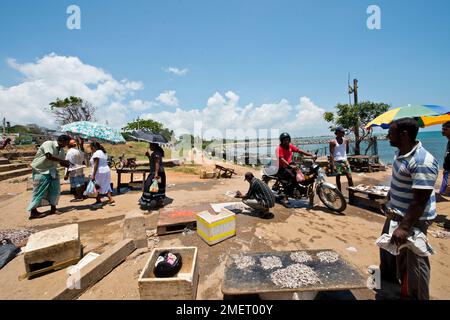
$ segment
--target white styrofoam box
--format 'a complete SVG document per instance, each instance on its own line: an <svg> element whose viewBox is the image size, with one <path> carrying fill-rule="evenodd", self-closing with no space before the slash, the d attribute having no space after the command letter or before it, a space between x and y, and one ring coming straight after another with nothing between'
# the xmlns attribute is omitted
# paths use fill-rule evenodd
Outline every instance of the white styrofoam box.
<svg viewBox="0 0 450 320"><path fill-rule="evenodd" d="M200 237L206 242L210 245L212 245L234 236L236 233L236 216L233 212L223 209L220 213L216 214L212 214L207 211L204 211L197 214L197 232Z"/></svg>

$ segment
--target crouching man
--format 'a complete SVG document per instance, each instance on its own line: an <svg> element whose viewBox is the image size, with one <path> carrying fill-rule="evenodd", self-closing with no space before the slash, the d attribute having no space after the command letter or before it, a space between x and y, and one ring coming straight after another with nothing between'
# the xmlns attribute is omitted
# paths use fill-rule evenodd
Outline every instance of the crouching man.
<svg viewBox="0 0 450 320"><path fill-rule="evenodd" d="M260 180L255 177L250 171L245 174L245 179L250 185L248 192L244 195L238 190L236 197L238 198L242 198L243 203L247 205L256 211L260 217L265 218L271 217L269 210L274 207L275 203L275 197L270 189L267 184Z"/></svg>

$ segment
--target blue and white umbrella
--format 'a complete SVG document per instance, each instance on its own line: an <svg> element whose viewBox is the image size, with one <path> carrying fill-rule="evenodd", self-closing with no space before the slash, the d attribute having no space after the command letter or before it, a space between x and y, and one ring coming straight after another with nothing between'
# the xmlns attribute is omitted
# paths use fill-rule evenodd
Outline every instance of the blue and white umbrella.
<svg viewBox="0 0 450 320"><path fill-rule="evenodd" d="M126 142L119 130L115 129L103 124L93 122L85 121L81 121L68 124L61 127L61 131L71 134L79 136L85 139L98 140L109 143L116 144L126 143Z"/></svg>

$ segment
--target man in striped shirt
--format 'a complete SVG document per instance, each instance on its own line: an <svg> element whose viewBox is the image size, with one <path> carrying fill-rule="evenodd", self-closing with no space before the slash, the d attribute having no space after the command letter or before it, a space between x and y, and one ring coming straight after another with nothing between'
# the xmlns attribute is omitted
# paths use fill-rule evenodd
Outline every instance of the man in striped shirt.
<svg viewBox="0 0 450 320"><path fill-rule="evenodd" d="M404 118L392 122L390 126L388 136L391 145L398 148L393 166L391 187L388 198L387 208L388 218L383 229L383 233L389 233L391 221L398 222L398 226L393 232L391 241L398 245L404 244L412 233L412 227L420 229L425 235L429 225L436 216L436 202L434 189L439 169L437 160L416 139L419 128L417 121L411 118ZM420 257L405 247L395 259L396 278L400 281L402 296L412 299L429 299L430 264L428 257ZM383 253L380 267L382 275L390 271L384 270L390 263L383 260ZM385 254L385 258L390 259Z"/></svg>
<svg viewBox="0 0 450 320"><path fill-rule="evenodd" d="M266 218L270 216L269 209L275 206L275 197L270 189L267 184L260 180L255 177L250 171L245 174L245 180L250 183L250 187L246 195L242 195L238 190L236 197L243 199L243 203L247 205L257 211L261 217Z"/></svg>

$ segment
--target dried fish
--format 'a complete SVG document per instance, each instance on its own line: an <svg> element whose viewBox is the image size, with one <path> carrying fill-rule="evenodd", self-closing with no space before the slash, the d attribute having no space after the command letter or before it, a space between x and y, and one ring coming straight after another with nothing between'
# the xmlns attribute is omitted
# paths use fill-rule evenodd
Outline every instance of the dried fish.
<svg viewBox="0 0 450 320"><path fill-rule="evenodd" d="M443 231L439 230L437 231L431 231L430 233L433 237L437 238L450 239L450 232L448 231Z"/></svg>
<svg viewBox="0 0 450 320"><path fill-rule="evenodd" d="M276 268L280 268L283 267L282 263L280 258L275 256L271 256L267 257L264 257L260 258L260 262L263 269L268 270Z"/></svg>
<svg viewBox="0 0 450 320"><path fill-rule="evenodd" d="M26 229L10 229L0 230L0 240L3 239L10 239L13 244L17 245L21 245L26 243L30 235L36 232L37 231L33 229L29 229L25 228Z"/></svg>
<svg viewBox="0 0 450 320"><path fill-rule="evenodd" d="M338 261L339 257L340 256L336 253L331 251L323 251L316 254L318 258L319 258L321 262L329 263L333 263Z"/></svg>
<svg viewBox="0 0 450 320"><path fill-rule="evenodd" d="M290 258L295 262L299 263L303 263L307 262L312 261L312 258L307 252L303 251L299 251L297 252L291 253Z"/></svg>
<svg viewBox="0 0 450 320"><path fill-rule="evenodd" d="M232 255L232 257L238 269L247 269L247 268L252 266L256 263L254 258L252 257L241 254L237 255Z"/></svg>
<svg viewBox="0 0 450 320"><path fill-rule="evenodd" d="M275 271L270 275L271 279L274 284L283 288L297 288L309 285L313 285L317 283L322 283L317 273L310 267L303 264L293 264L285 268Z"/></svg>

